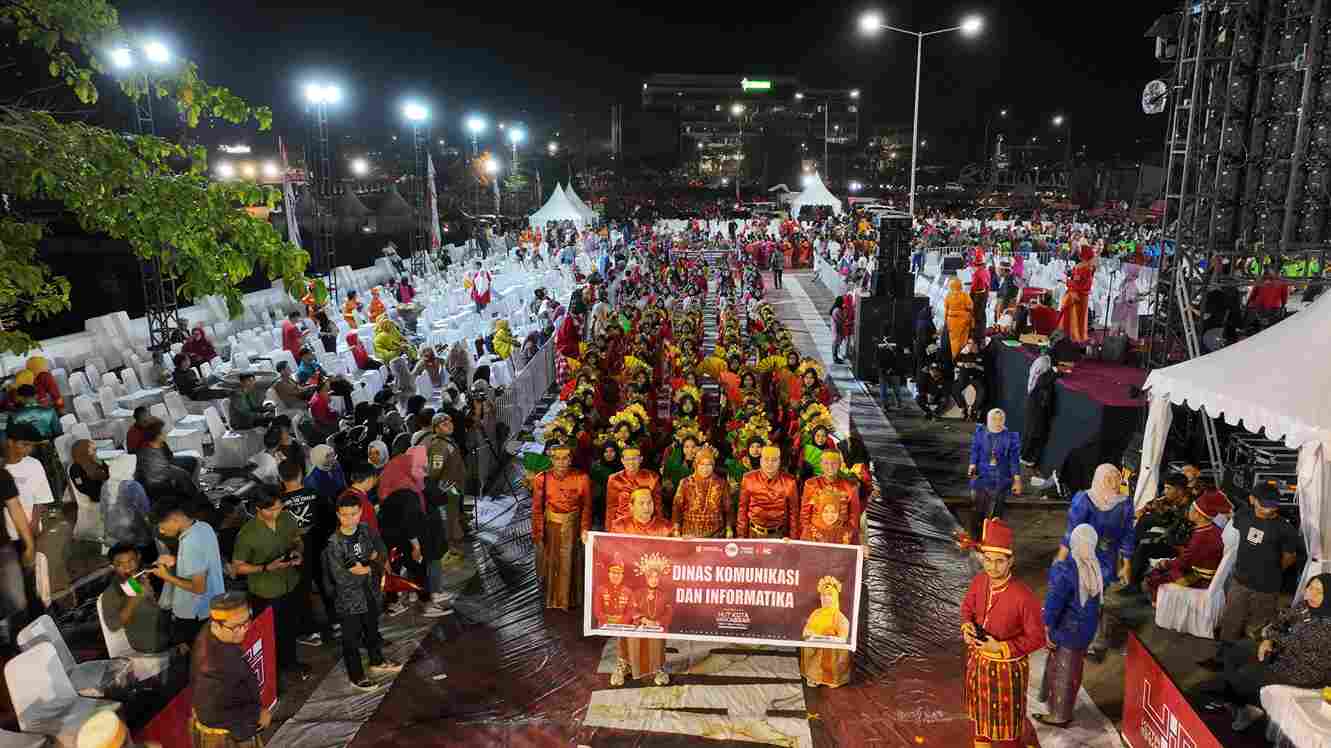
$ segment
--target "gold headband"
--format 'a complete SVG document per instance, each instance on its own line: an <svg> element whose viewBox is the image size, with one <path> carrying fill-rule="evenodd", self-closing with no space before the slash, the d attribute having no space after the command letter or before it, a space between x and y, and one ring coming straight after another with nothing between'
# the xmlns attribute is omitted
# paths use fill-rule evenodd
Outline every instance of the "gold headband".
<svg viewBox="0 0 1331 748"><path fill-rule="evenodd" d="M251 615L248 607L238 607L238 608L219 610L214 609L210 611L210 618L215 621L223 623L231 623L242 618L247 618Z"/></svg>
<svg viewBox="0 0 1331 748"><path fill-rule="evenodd" d="M629 445L622 448L621 453L622 457L627 457L633 454L641 456L641 447Z"/></svg>
<svg viewBox="0 0 1331 748"><path fill-rule="evenodd" d="M761 454L762 458L780 458L781 454L780 448L776 446L766 446L762 448Z"/></svg>

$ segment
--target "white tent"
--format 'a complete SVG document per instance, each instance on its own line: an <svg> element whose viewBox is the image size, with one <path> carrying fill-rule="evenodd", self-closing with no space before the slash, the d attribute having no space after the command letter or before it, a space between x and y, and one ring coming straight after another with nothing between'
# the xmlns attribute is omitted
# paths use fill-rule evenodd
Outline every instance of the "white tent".
<svg viewBox="0 0 1331 748"><path fill-rule="evenodd" d="M592 209L578 196L570 182L566 187L565 192L571 203L590 221L595 221L599 219L599 215Z"/></svg>
<svg viewBox="0 0 1331 748"><path fill-rule="evenodd" d="M801 208L806 205L815 206L831 206L835 215L841 215L843 211L841 203L826 187L817 173L811 175L804 189L791 203L790 213L792 218L798 219Z"/></svg>
<svg viewBox="0 0 1331 748"><path fill-rule="evenodd" d="M1331 570L1331 560L1324 555L1331 550L1331 413L1331 294L1324 294L1308 308L1254 336L1204 356L1151 372L1145 385L1152 395L1143 442L1142 460L1134 500L1138 509L1155 496L1164 443L1171 421L1170 402L1205 411L1212 416L1222 416L1227 423L1255 432L1265 428L1267 437L1299 450L1297 497L1308 558L1299 587L1316 574Z"/></svg>
<svg viewBox="0 0 1331 748"><path fill-rule="evenodd" d="M549 221L560 221L569 220L580 226L586 223L587 218L571 201L561 186L557 186L546 203L529 218L530 226L542 228Z"/></svg>

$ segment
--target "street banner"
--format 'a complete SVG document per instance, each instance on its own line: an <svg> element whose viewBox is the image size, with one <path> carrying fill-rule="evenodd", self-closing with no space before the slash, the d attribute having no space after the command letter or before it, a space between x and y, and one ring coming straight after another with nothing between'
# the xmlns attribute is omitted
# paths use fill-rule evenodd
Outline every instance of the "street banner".
<svg viewBox="0 0 1331 748"><path fill-rule="evenodd" d="M1168 675L1148 651L1135 634L1130 633L1125 664L1123 715L1121 734L1126 743L1134 748L1221 748L1221 744L1209 730Z"/></svg>
<svg viewBox="0 0 1331 748"><path fill-rule="evenodd" d="M855 650L863 550L859 545L841 545L789 540L689 539L639 536L590 532L585 567L584 634L602 636L688 640Z"/></svg>
<svg viewBox="0 0 1331 748"><path fill-rule="evenodd" d="M266 708L272 708L277 700L277 671L274 616L272 608L268 608L253 620L241 645L246 659L256 676L260 689L260 703ZM157 742L164 748L191 748L189 726L192 710L192 689L187 685L169 703L140 730L134 736L136 743Z"/></svg>

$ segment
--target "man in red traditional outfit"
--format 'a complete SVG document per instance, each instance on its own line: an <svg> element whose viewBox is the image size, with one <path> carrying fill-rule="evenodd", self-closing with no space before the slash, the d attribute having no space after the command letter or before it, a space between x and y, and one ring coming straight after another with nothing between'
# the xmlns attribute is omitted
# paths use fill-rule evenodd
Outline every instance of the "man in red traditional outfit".
<svg viewBox="0 0 1331 748"><path fill-rule="evenodd" d="M653 500L655 516L665 521L662 511L661 478L655 471L642 469L643 458L641 449L637 444L629 443L622 447L621 456L624 469L611 475L607 481L606 490L606 530L612 532L617 531L617 526L629 519L631 498L638 489L648 490Z"/></svg>
<svg viewBox="0 0 1331 748"><path fill-rule="evenodd" d="M1188 517L1193 527L1188 543L1183 547L1175 558L1163 560L1149 572L1143 581L1143 586L1154 604L1159 589L1163 584L1173 583L1184 587L1201 588L1208 587L1224 554L1224 547L1221 530L1213 523L1218 514L1232 512L1232 506L1221 492L1212 491L1203 494L1192 504L1188 512Z"/></svg>
<svg viewBox="0 0 1331 748"><path fill-rule="evenodd" d="M532 488L532 537L536 550L536 569L538 577L544 582L546 607L566 610L577 601L577 585L581 580L581 546L591 525L593 507L590 480L586 473L572 469L572 445L561 443L550 448L549 453L553 467L534 476Z"/></svg>
<svg viewBox="0 0 1331 748"><path fill-rule="evenodd" d="M777 446L764 446L761 453L759 470L750 471L743 476L740 483L737 530L738 537L747 538L761 538L796 537L794 529L799 511L799 504L795 477L780 471L781 453Z"/></svg>
<svg viewBox="0 0 1331 748"><path fill-rule="evenodd" d="M975 748L1020 748L1026 729L1027 684L1029 679L1029 655L1047 644L1046 632L1041 619L1041 602L1023 582L1013 578L1013 532L1001 519L990 519L985 521L978 549L982 554L984 571L973 579L961 605L961 632L967 646L967 660L963 685L965 703L972 722Z"/></svg>
<svg viewBox="0 0 1331 748"><path fill-rule="evenodd" d="M860 488L856 481L840 473L842 462L841 454L833 449L826 449L820 459L821 475L807 480L804 484L800 507L797 518L798 526L792 535L806 539L849 544L859 543L861 515ZM815 514L820 511L821 506L833 500L842 503L846 537L808 537L807 530L815 524Z"/></svg>
<svg viewBox="0 0 1331 748"><path fill-rule="evenodd" d="M702 538L733 537L732 505L729 496L729 487L725 478L714 473L716 451L709 446L703 446L698 449L694 459L694 472L681 481L673 502L673 517L674 535L687 538Z"/></svg>
<svg viewBox="0 0 1331 748"><path fill-rule="evenodd" d="M607 569L607 584L599 589L593 601L593 616L601 628L607 625L627 623L627 616L632 594L630 589L623 585L624 563L617 555Z"/></svg>

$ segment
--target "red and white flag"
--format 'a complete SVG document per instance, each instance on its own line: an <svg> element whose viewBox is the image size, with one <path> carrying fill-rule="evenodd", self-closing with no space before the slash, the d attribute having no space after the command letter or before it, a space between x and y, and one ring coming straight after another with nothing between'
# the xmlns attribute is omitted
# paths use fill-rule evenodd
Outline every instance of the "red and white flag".
<svg viewBox="0 0 1331 748"><path fill-rule="evenodd" d="M300 233L296 213L296 203L286 151L284 143L279 135L279 151L282 164L284 212L287 224L289 240L298 247L301 245Z"/></svg>

